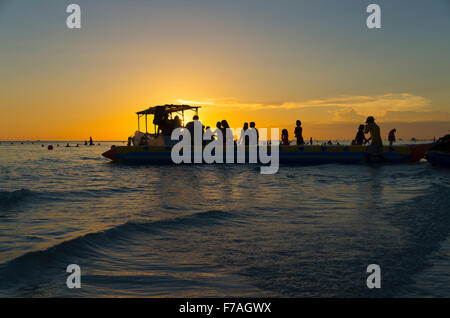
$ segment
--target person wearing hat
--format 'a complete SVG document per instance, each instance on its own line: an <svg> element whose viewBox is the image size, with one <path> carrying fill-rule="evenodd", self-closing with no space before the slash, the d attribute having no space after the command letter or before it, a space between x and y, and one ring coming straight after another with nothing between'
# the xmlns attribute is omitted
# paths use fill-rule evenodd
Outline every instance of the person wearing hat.
<svg viewBox="0 0 450 318"><path fill-rule="evenodd" d="M365 134L370 133L370 137L367 140L371 142L370 146L368 147L368 151L367 162L372 156L376 157L380 157L382 161L384 160L383 151L383 145L379 127L375 122L374 117L370 116L369 116L366 121L365 131L364 132Z"/></svg>

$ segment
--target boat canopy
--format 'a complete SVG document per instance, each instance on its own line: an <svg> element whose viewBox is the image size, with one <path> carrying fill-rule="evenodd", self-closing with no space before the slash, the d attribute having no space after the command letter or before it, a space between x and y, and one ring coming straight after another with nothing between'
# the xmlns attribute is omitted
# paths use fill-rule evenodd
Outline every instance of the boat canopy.
<svg viewBox="0 0 450 318"><path fill-rule="evenodd" d="M172 113L178 113L182 116L182 121L184 124L184 111L189 110L195 111L196 114L201 106L180 105L168 104L163 105L154 106L144 110L136 113L138 118L138 131L140 131L140 118L144 116L145 118L145 132L148 133L148 129L147 116L150 115L154 115L156 119L152 122L155 126L155 134L157 134L160 129L156 127L160 125L160 118L163 114L167 114L168 117L172 118Z"/></svg>
<svg viewBox="0 0 450 318"><path fill-rule="evenodd" d="M200 106L180 105L169 104L165 104L165 105L149 107L148 109L135 113L138 115L153 115L158 111L162 110L167 113L170 114L174 112L183 112L186 110L193 110L198 113L198 108L200 108Z"/></svg>

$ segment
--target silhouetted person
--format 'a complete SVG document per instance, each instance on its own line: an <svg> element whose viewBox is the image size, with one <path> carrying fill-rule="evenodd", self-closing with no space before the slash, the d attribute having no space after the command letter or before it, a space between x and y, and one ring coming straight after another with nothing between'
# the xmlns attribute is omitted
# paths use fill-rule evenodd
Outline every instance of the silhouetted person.
<svg viewBox="0 0 450 318"><path fill-rule="evenodd" d="M94 145L92 137L90 137L89 145Z"/></svg>
<svg viewBox="0 0 450 318"><path fill-rule="evenodd" d="M67 143L66 147L70 147L69 143L68 145Z"/></svg>
<svg viewBox="0 0 450 318"><path fill-rule="evenodd" d="M358 129L358 131L356 135L354 140L352 141L352 145L362 145L366 143L367 142L367 138L366 140L364 132L365 127L364 125L360 125Z"/></svg>
<svg viewBox="0 0 450 318"><path fill-rule="evenodd" d="M222 132L222 125L220 121L219 120L216 124L215 136L217 136L214 138L218 139L217 134L218 136L218 131Z"/></svg>
<svg viewBox="0 0 450 318"><path fill-rule="evenodd" d="M171 124L171 129L170 134L176 129L181 127L182 126L181 121L178 115L173 118L175 119L172 119Z"/></svg>
<svg viewBox="0 0 450 318"><path fill-rule="evenodd" d="M249 126L247 122L245 122L243 127L239 142L240 144L244 144L244 146L249 146L249 136L245 135L244 136L245 132L249 129Z"/></svg>
<svg viewBox="0 0 450 318"><path fill-rule="evenodd" d="M281 138L281 145L286 146L290 145L289 144L288 130L287 129L283 129L282 131Z"/></svg>
<svg viewBox="0 0 450 318"><path fill-rule="evenodd" d="M254 129L256 133L257 139L257 146L259 143L259 133L257 128L256 130L256 127L255 122L250 122L250 129Z"/></svg>
<svg viewBox="0 0 450 318"><path fill-rule="evenodd" d="M84 145L88 145L88 142L86 141L85 140Z"/></svg>
<svg viewBox="0 0 450 318"><path fill-rule="evenodd" d="M186 129L188 129L191 135L191 142L193 145L194 141L194 133L195 121L197 121L199 120L199 116L198 115L194 115L193 117L193 121L187 123L186 125Z"/></svg>
<svg viewBox="0 0 450 318"><path fill-rule="evenodd" d="M222 120L221 123L221 130L223 135L223 139L224 145L227 141L231 140L232 136L227 136L227 130L230 129L228 122L226 120Z"/></svg>
<svg viewBox="0 0 450 318"><path fill-rule="evenodd" d="M365 161L369 161L371 157L378 157L383 161L384 161L382 140L379 127L375 122L374 117L370 116L366 119L366 124L364 133L370 133L370 138L367 139L367 141L371 141L371 144L368 148L368 154Z"/></svg>
<svg viewBox="0 0 450 318"><path fill-rule="evenodd" d="M205 145L209 143L214 140L214 135L211 130L210 126L206 126L205 132L203 133L208 134L210 134L211 137L207 140L204 140L203 142Z"/></svg>
<svg viewBox="0 0 450 318"><path fill-rule="evenodd" d="M396 134L396 130L395 128L390 131L388 136L388 140L390 144L391 147L395 141L396 143L396 139L395 132Z"/></svg>
<svg viewBox="0 0 450 318"><path fill-rule="evenodd" d="M297 140L297 145L304 145L305 143L302 134L301 120L297 120L296 123L296 127L294 132Z"/></svg>
<svg viewBox="0 0 450 318"><path fill-rule="evenodd" d="M314 138L310 137L310 145L314 144L313 143L313 139Z"/></svg>

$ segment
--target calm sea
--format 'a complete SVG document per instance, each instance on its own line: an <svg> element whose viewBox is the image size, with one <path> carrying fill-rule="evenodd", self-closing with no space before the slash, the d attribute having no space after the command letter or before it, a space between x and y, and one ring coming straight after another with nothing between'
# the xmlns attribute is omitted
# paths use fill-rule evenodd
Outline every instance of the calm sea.
<svg viewBox="0 0 450 318"><path fill-rule="evenodd" d="M247 165L159 166L132 166L112 164L100 156L112 143L66 148L63 142L51 152L39 143L12 144L3 141L0 145L0 296L38 297L71 296L161 296L171 297L198 296L353 297L450 296L450 210L450 171L429 166L427 162L399 165L343 165L281 166L277 175L261 175L258 166ZM366 266L373 263L381 266L381 289L369 290L366 286ZM69 264L78 264L81 268L81 289L68 289L66 268Z"/></svg>

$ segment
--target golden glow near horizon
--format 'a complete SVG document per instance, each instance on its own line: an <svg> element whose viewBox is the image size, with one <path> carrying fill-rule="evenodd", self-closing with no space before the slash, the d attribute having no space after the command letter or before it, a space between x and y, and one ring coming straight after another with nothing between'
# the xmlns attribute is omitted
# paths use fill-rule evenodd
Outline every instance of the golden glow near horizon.
<svg viewBox="0 0 450 318"><path fill-rule="evenodd" d="M87 19L79 30L69 30L64 25L65 5L45 1L45 6L18 0L0 7L0 38L2 42L0 53L0 140L84 140L92 136L97 140L126 140L137 128L136 112L150 106L165 104L190 104L201 106L199 116L205 125L215 127L217 121L226 119L232 128L241 128L244 122L255 121L260 128L288 128L292 139L296 119L302 120L305 139L353 139L359 124L369 115L375 116L385 136L390 128L397 128L399 138L433 138L447 133L450 128L450 59L450 43L441 39L448 35L450 11L442 10L438 4L429 4L429 24L405 25L387 15L382 29L375 31L366 29L364 22L365 9L357 1L335 6L333 16L324 13L329 2L264 5L241 1L180 4L176 5L164 1L130 2L126 5L104 1L78 1ZM383 10L388 10L399 20L402 14L402 5L381 1ZM407 3L420 13L421 3L414 0ZM24 16L25 8L34 14Z"/></svg>

